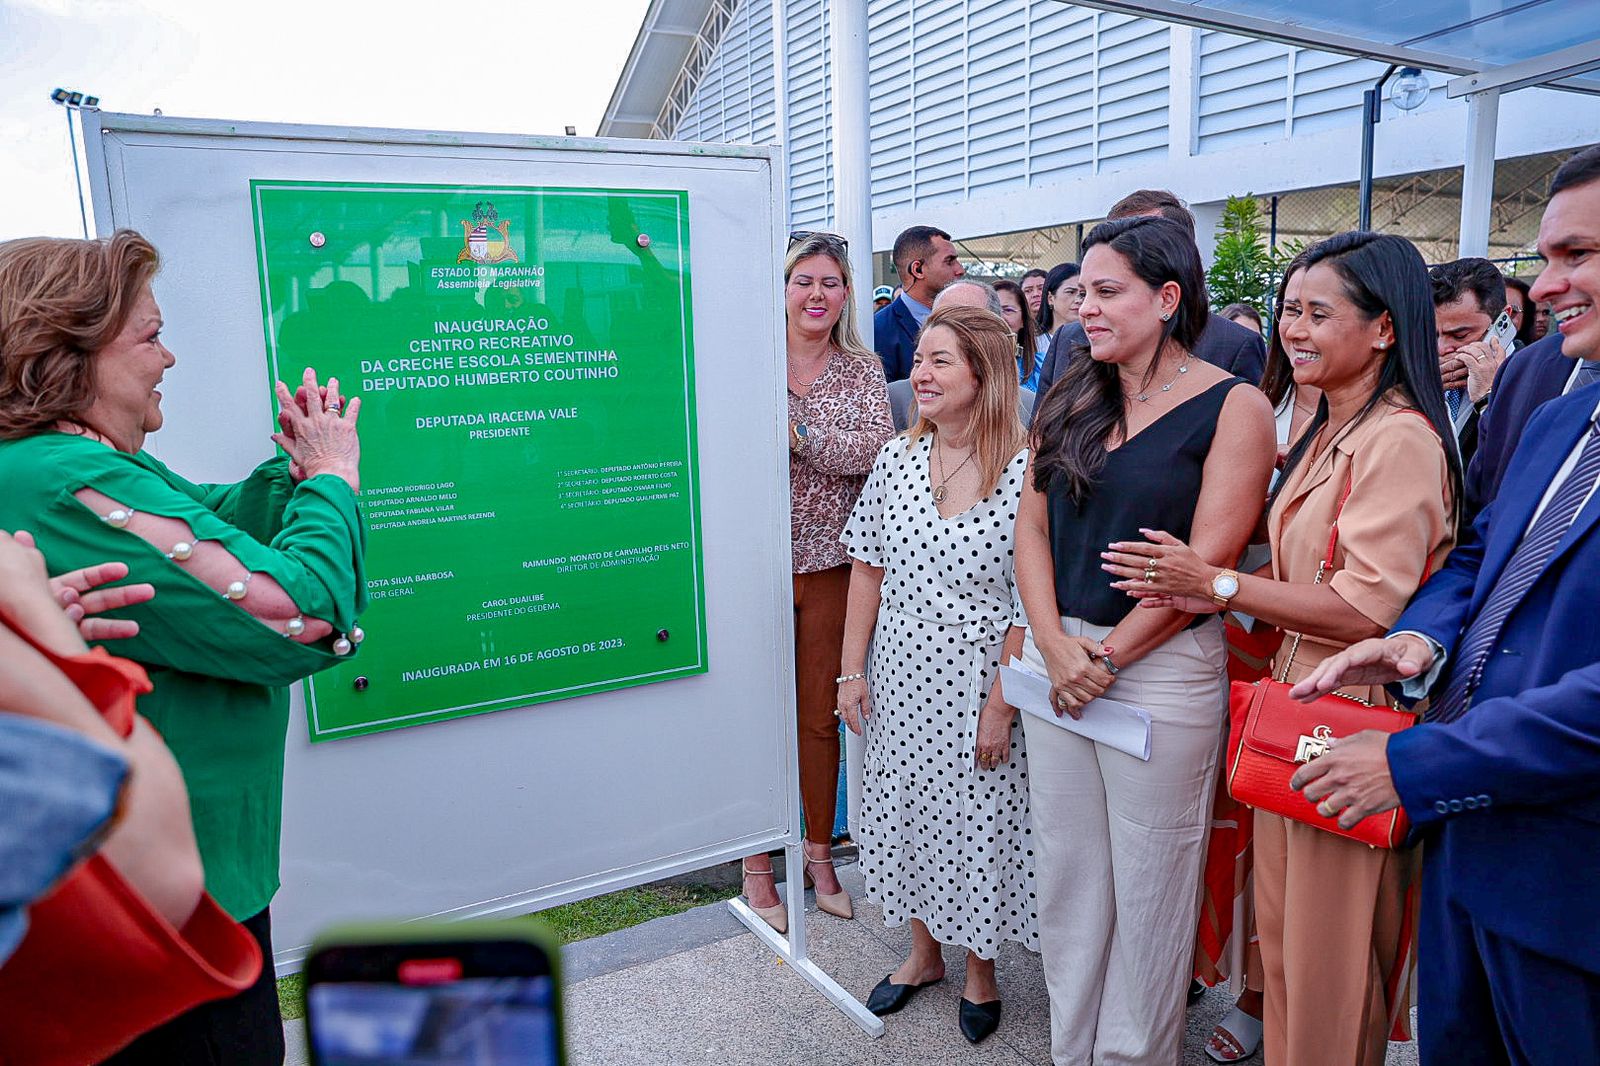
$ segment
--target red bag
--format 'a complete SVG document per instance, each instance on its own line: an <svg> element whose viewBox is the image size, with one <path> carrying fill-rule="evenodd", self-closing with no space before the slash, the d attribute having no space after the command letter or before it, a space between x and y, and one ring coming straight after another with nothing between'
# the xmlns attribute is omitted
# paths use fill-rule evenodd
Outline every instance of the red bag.
<svg viewBox="0 0 1600 1066"><path fill-rule="evenodd" d="M0 1063L4 1066L76 1066L105 1059L137 1036L202 1003L242 992L257 980L263 961L257 941L206 894L181 930L170 925L103 857L96 855L66 876L56 887L29 908L28 932L14 954L0 968ZM28 642L65 674L121 736L129 736L134 726L136 696L151 690L143 668L99 649L71 657L57 655L0 615L0 622Z"/></svg>
<svg viewBox="0 0 1600 1066"><path fill-rule="evenodd" d="M1349 830L1339 827L1337 817L1323 817L1303 794L1290 788L1289 782L1298 766L1326 752L1330 741L1373 729L1392 734L1414 725L1416 715L1332 692L1307 705L1291 698L1287 681L1267 678L1250 683L1235 681L1230 684L1230 723L1228 783L1230 794L1241 803L1375 847L1394 848L1404 839L1410 824L1402 808L1366 818ZM1319 585L1332 563L1338 539L1337 519L1353 487L1348 481L1336 511L1327 551L1313 582ZM1285 680L1303 635L1297 633L1281 672Z"/></svg>
<svg viewBox="0 0 1600 1066"><path fill-rule="evenodd" d="M100 856L93 857L29 910L29 929L21 945L0 971L0 1061L9 1066L76 1066L105 1059L137 1037L199 1004L241 992L253 984L263 964L258 943L206 894L181 931L166 921Z"/></svg>
<svg viewBox="0 0 1600 1066"><path fill-rule="evenodd" d="M1325 752L1328 741L1372 729L1394 734L1415 724L1415 714L1331 693L1308 705L1289 697L1290 684L1266 678L1250 684L1232 683L1233 730L1230 738L1229 791L1237 800L1263 810L1376 847L1393 848L1400 844L1410 826L1402 808L1366 818L1350 830L1342 829L1335 818L1323 817L1303 794L1290 788L1290 779L1299 765Z"/></svg>

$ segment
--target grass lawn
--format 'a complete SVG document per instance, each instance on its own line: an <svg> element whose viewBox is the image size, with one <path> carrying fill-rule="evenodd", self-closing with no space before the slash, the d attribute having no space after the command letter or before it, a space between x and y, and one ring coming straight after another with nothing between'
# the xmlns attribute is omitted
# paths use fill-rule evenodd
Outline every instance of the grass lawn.
<svg viewBox="0 0 1600 1066"><path fill-rule="evenodd" d="M564 943L580 941L729 897L732 893L729 888L695 884L659 884L639 887L565 905L540 912L539 916ZM303 976L299 973L278 980L278 989L281 1014L286 1021L305 1016Z"/></svg>

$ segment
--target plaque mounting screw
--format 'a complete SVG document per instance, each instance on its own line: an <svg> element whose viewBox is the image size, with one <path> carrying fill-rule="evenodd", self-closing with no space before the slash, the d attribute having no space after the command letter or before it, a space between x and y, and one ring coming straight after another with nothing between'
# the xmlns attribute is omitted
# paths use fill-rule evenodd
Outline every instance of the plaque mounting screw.
<svg viewBox="0 0 1600 1066"><path fill-rule="evenodd" d="M368 678L363 675L355 678L353 682L353 686L356 691L364 691L368 688L370 683Z"/></svg>
<svg viewBox="0 0 1600 1066"><path fill-rule="evenodd" d="M637 243L640 248L647 248L651 245L651 240L648 234L642 233L637 236Z"/></svg>
<svg viewBox="0 0 1600 1066"><path fill-rule="evenodd" d="M310 234L308 239L312 247L321 249L326 243L326 235L320 231L315 231Z"/></svg>
<svg viewBox="0 0 1600 1066"><path fill-rule="evenodd" d="M656 638L659 642L667 642L670 638L670 631L664 628L657 631Z"/></svg>

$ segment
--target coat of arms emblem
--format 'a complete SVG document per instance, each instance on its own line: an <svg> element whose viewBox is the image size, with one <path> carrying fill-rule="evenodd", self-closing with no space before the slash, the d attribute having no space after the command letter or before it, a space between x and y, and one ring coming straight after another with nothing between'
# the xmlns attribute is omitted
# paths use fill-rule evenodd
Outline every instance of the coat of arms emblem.
<svg viewBox="0 0 1600 1066"><path fill-rule="evenodd" d="M510 220L500 220L492 201L479 201L474 207L471 220L460 220L464 230L464 245L457 258L458 263L470 261L482 264L490 264L519 261L511 247L509 236Z"/></svg>

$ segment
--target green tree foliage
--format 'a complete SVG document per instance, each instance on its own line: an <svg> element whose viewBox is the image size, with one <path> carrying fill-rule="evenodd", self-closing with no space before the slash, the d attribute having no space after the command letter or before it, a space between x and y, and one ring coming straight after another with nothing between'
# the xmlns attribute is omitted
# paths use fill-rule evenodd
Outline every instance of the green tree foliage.
<svg viewBox="0 0 1600 1066"><path fill-rule="evenodd" d="M1264 314L1269 307L1280 264L1267 244L1262 230L1259 206L1254 196L1229 196L1217 226L1213 264L1207 274L1208 289L1214 308L1219 309L1235 302L1248 304Z"/></svg>

